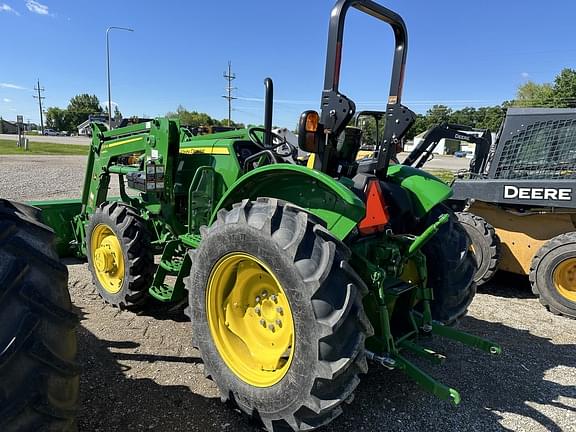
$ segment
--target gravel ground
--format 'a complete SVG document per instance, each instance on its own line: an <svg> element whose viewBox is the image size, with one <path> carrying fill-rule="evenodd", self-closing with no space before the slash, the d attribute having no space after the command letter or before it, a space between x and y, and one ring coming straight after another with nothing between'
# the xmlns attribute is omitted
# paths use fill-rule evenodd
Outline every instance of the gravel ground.
<svg viewBox="0 0 576 432"><path fill-rule="evenodd" d="M372 367L357 391L355 400L340 417L324 430L337 431L397 430L402 431L576 431L576 321L554 316L545 311L531 293L526 279L503 274L476 296L468 316L459 323L461 329L492 339L504 347L504 355L493 357L451 342L437 341L433 347L449 356L443 366L424 365L432 375L461 391L464 400L456 408L425 393L402 374ZM220 403L217 390L211 381L204 378L198 353L190 347L190 326L183 317L155 311L140 315L119 311L103 303L94 291L86 264L69 261L70 288L74 304L82 318L79 345L79 360L83 368L79 425L80 431L257 431L257 427L235 411ZM0 196L20 200L78 196L83 176L83 158L24 157L0 158Z"/></svg>

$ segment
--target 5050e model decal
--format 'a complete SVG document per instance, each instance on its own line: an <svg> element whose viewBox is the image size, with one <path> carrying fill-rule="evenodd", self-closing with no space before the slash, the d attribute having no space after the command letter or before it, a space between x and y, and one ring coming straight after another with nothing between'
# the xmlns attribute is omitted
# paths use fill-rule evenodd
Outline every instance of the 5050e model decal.
<svg viewBox="0 0 576 432"><path fill-rule="evenodd" d="M513 199L536 200L572 201L572 188L554 188L532 187L520 187L512 185L504 185L504 199Z"/></svg>

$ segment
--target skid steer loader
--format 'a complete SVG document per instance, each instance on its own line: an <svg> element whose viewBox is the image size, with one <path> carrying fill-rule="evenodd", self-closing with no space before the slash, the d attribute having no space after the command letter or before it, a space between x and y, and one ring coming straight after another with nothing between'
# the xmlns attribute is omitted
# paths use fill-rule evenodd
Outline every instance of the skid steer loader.
<svg viewBox="0 0 576 432"><path fill-rule="evenodd" d="M478 270L475 279L480 284L487 282L498 269L528 276L534 293L539 297L541 303L553 313L576 318L576 178L576 109L512 108L507 111L506 118L495 142L487 151L477 148L476 165L465 178L456 179L452 186L454 191L451 201L453 209L464 212L458 213L459 219L470 235L478 264Z"/></svg>

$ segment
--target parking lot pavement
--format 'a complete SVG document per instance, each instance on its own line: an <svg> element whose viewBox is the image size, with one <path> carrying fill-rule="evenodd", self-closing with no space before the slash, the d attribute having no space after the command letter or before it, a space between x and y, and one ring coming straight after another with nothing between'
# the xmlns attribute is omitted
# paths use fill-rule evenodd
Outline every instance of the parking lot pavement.
<svg viewBox="0 0 576 432"><path fill-rule="evenodd" d="M81 136L53 136L31 135L27 135L30 141L35 142L42 142L64 144L82 144L89 145L91 140L89 137ZM13 134L0 134L0 140L8 140L17 141L19 135Z"/></svg>
<svg viewBox="0 0 576 432"><path fill-rule="evenodd" d="M325 431L469 431L576 432L576 321L552 315L543 308L532 294L526 279L503 274L477 294L468 315L458 323L461 329L493 340L502 345L504 353L496 358L455 343L437 340L430 347L447 355L448 359L442 367L419 363L435 377L462 392L462 404L454 407L426 393L399 371L384 371L372 365L356 392L355 400ZM81 409L78 421L80 431L133 431L152 430L164 432L191 431L258 431L258 427L234 410L220 402L217 389L211 381L205 378L199 353L191 347L191 326L181 314L171 314L157 305L141 315L120 311L104 303L95 292L87 266L84 262L66 261L70 274L69 285L74 305L81 318L78 359L82 368L81 389ZM29 199L78 197L84 174L85 157L43 157L15 156L0 158L0 197L24 200Z"/></svg>
<svg viewBox="0 0 576 432"><path fill-rule="evenodd" d="M501 276L474 299L469 314L458 324L461 329L494 340L503 346L504 354L495 358L452 342L436 341L431 347L449 357L443 366L419 363L435 377L461 391L463 402L457 408L426 393L399 371L387 371L372 364L357 390L355 400L325 431L500 431L504 430L534 432L557 431L576 431L576 321L554 316L545 311L531 294L527 281ZM173 315L153 309L141 315L120 311L103 303L94 290L86 263L69 263L70 285L73 301L82 317L80 336L79 359L83 369L81 388L82 398L79 426L81 431L139 431L149 429L157 431L259 431L258 427L230 407L221 403L214 383L204 377L200 354L191 347L191 325L182 314Z"/></svg>

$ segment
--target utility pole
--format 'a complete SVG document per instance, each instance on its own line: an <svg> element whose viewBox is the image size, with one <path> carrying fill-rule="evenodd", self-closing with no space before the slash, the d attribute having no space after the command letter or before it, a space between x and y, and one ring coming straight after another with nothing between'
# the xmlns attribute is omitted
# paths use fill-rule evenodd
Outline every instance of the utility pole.
<svg viewBox="0 0 576 432"><path fill-rule="evenodd" d="M40 86L39 80L38 78L37 85L34 89L38 93L37 96L33 95L34 98L38 99L40 115L41 130L41 134L44 135L43 113L42 104L42 100L46 98L40 94L46 90L44 88Z"/></svg>
<svg viewBox="0 0 576 432"><path fill-rule="evenodd" d="M232 122L231 118L232 106L232 101L238 98L232 96L232 92L237 89L232 86L232 81L236 79L236 75L232 73L231 67L231 63L229 60L228 65L228 70L224 73L224 77L227 81L227 86L226 88L227 94L221 97L225 98L228 102L228 126L230 127Z"/></svg>

